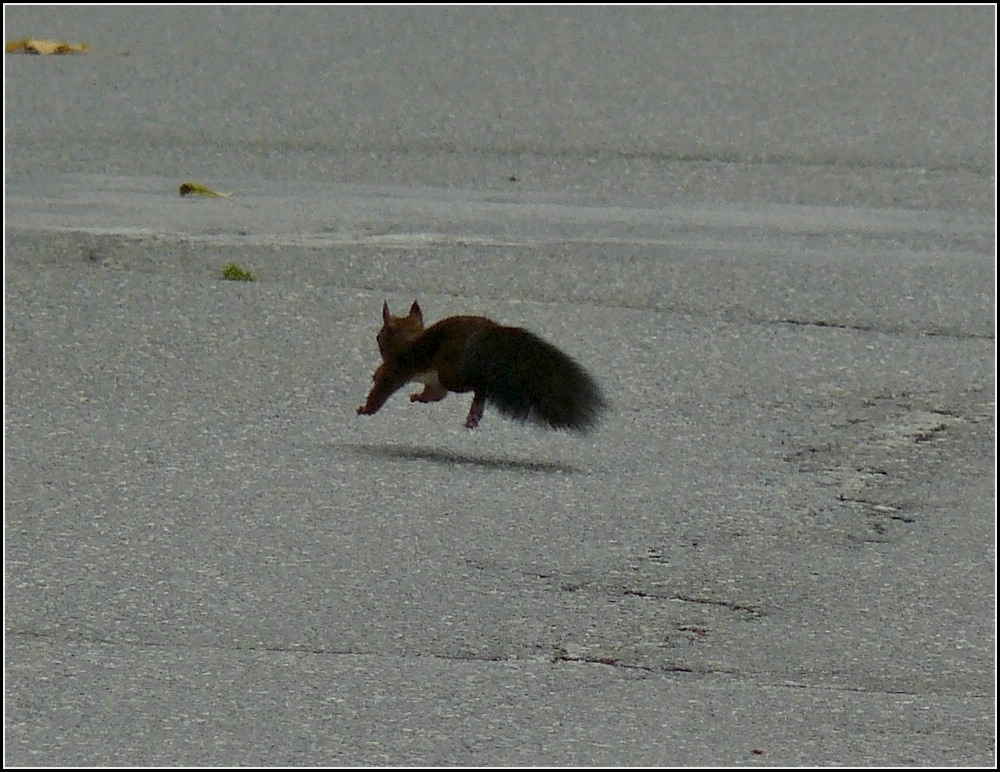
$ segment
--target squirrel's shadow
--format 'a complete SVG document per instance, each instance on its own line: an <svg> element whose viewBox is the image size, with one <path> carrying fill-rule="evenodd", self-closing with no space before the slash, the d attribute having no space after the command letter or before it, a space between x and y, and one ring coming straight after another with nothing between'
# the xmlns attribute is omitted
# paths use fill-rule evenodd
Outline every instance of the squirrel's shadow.
<svg viewBox="0 0 1000 772"><path fill-rule="evenodd" d="M505 458L487 458L411 446L390 446L359 444L348 445L354 452L376 458L389 459L394 458L429 461L434 463L451 465L462 464L497 470L521 470L530 472L575 474L580 472L580 469L571 465L550 462L522 461Z"/></svg>

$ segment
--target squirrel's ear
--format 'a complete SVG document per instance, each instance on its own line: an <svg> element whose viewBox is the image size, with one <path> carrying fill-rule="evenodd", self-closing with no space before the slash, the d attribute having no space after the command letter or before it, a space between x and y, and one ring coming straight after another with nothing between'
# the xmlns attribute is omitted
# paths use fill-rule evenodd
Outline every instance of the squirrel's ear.
<svg viewBox="0 0 1000 772"><path fill-rule="evenodd" d="M422 321L422 312L420 307L417 301L414 301L411 307L410 312L410 316L415 317Z"/></svg>
<svg viewBox="0 0 1000 772"><path fill-rule="evenodd" d="M391 317L390 311L386 300L383 307L383 319L384 323L388 323Z"/></svg>

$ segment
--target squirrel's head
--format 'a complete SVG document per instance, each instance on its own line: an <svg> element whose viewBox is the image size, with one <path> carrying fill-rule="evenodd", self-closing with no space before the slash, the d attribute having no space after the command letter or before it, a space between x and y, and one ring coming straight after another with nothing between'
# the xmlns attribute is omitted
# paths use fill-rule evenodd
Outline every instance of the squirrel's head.
<svg viewBox="0 0 1000 772"><path fill-rule="evenodd" d="M383 311L383 326L377 336L377 340L381 356L385 362L390 355L416 338L424 331L422 312L418 303L414 301L407 316L396 317L391 314L387 302L384 302Z"/></svg>

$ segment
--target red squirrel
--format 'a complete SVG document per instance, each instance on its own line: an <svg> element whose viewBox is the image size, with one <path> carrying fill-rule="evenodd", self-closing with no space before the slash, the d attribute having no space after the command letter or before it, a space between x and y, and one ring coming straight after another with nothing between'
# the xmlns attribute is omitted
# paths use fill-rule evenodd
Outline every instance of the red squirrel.
<svg viewBox="0 0 1000 772"><path fill-rule="evenodd" d="M364 405L358 408L358 415L375 415L392 394L412 380L425 384L423 391L411 395L411 401L427 403L441 400L450 392L473 392L474 396L465 424L470 430L478 427L487 401L508 417L553 428L586 431L595 423L607 404L596 382L580 365L553 345L524 329L504 326L482 316L456 316L440 320L425 330L421 308L415 300L407 316L393 317L386 302L383 307L383 325L376 339L384 363L373 374L374 384Z"/></svg>

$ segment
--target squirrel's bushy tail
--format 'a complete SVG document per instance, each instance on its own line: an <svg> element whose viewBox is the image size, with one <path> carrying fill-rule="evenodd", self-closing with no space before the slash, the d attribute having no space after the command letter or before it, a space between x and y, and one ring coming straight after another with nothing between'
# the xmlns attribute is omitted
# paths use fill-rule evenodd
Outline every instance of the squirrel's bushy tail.
<svg viewBox="0 0 1000 772"><path fill-rule="evenodd" d="M471 336L465 348L462 369L468 377L468 382L503 414L516 420L527 421L554 428L586 431L595 423L607 404L596 382L580 365L553 345L524 329L497 326L485 329Z"/></svg>

